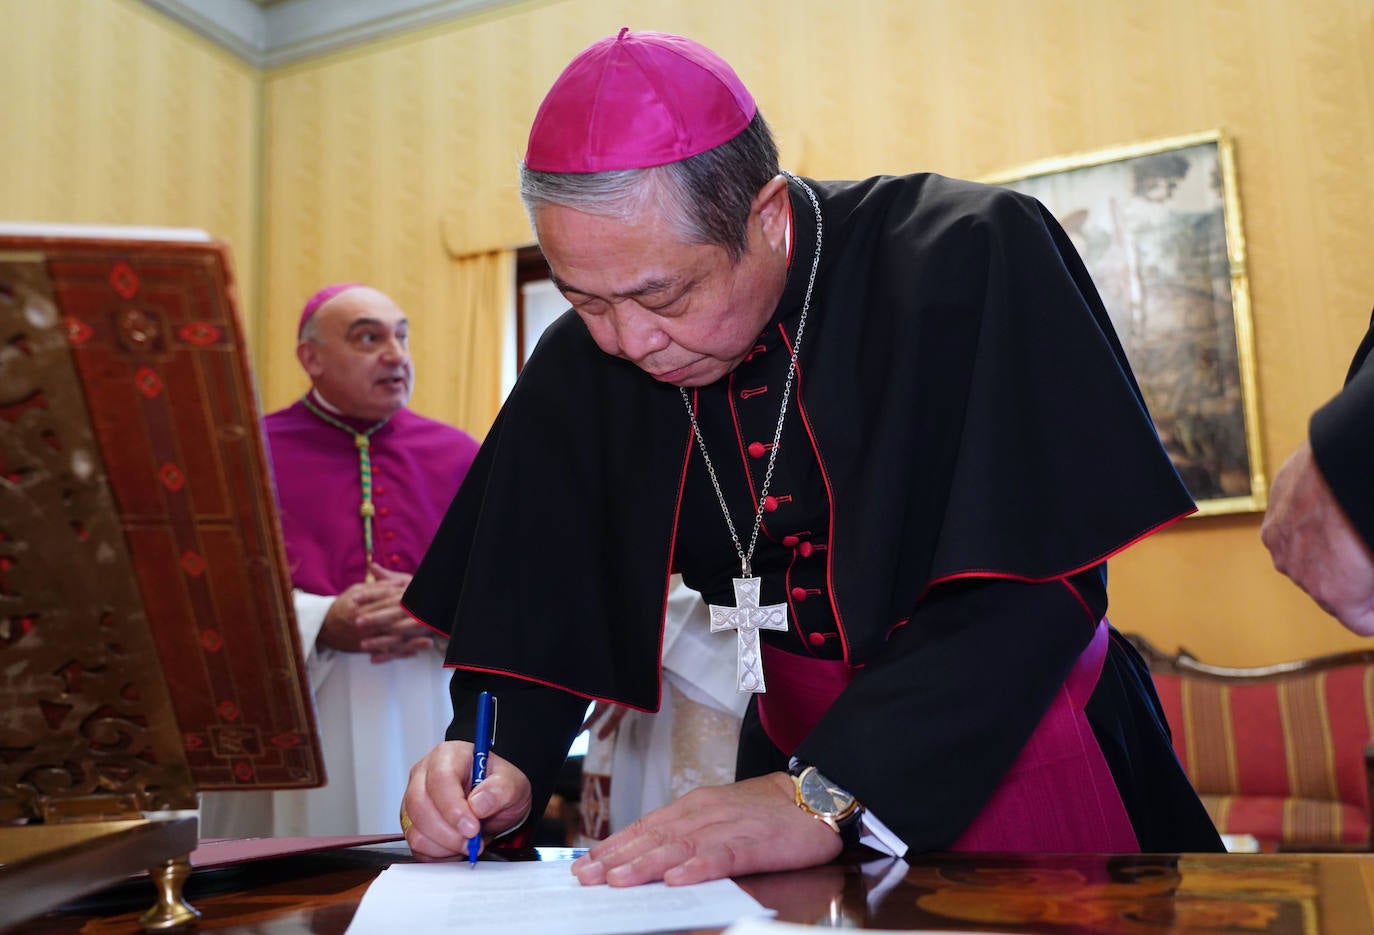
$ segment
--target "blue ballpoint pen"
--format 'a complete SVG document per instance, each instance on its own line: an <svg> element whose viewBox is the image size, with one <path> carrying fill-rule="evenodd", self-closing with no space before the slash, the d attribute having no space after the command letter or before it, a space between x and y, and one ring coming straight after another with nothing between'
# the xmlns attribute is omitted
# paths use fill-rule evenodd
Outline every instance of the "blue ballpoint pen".
<svg viewBox="0 0 1374 935"><path fill-rule="evenodd" d="M478 697L471 780L469 796L486 777L488 756L494 740L496 713L496 700L490 692L482 691ZM474 868L481 848L481 837L480 832L468 841L468 854L470 867Z"/></svg>

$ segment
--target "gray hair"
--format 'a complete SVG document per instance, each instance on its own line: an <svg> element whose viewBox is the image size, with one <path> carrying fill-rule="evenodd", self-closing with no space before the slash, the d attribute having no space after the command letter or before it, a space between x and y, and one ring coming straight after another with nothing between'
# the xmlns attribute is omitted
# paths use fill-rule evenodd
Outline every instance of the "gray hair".
<svg viewBox="0 0 1374 935"><path fill-rule="evenodd" d="M657 203L686 242L721 246L737 262L747 249L747 222L753 198L780 170L776 145L761 112L757 112L748 126L733 138L705 152L663 166L592 173L558 173L533 171L520 165L521 196L533 225L535 209L542 205L556 205L599 216L626 219L646 204Z"/></svg>
<svg viewBox="0 0 1374 935"><path fill-rule="evenodd" d="M301 327L297 342L303 342L307 341L317 343L319 342L320 338L316 315L312 312Z"/></svg>

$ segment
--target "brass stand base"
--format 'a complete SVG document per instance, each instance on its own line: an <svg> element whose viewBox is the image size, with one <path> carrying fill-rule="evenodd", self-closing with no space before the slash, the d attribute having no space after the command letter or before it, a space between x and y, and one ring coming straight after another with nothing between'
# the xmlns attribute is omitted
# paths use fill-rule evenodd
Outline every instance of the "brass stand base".
<svg viewBox="0 0 1374 935"><path fill-rule="evenodd" d="M0 828L0 929L40 915L83 895L124 881L141 868L156 867L150 876L162 894L158 907L144 921L149 930L161 930L193 921L197 914L181 901L182 888L190 869L188 857L197 844L197 819L194 814L108 821L75 821Z"/></svg>
<svg viewBox="0 0 1374 935"><path fill-rule="evenodd" d="M183 887L191 871L188 858L184 855L166 861L161 865L150 870L150 876L158 890L158 902L141 916L139 921L143 931L151 932L164 931L190 925L199 918L200 913L183 899Z"/></svg>

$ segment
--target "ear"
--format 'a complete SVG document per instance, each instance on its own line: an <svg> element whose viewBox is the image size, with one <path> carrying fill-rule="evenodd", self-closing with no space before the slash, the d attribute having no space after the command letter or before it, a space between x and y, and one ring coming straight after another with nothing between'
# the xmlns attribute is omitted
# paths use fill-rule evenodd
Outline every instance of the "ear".
<svg viewBox="0 0 1374 935"><path fill-rule="evenodd" d="M766 243L771 250L778 251L784 249L791 212L790 196L786 177L779 173L761 188L751 204L751 218L757 217Z"/></svg>
<svg viewBox="0 0 1374 935"><path fill-rule="evenodd" d="M304 371L311 377L312 381L320 375L323 369L320 359L318 345L312 341L304 340L299 342L296 348L296 356Z"/></svg>

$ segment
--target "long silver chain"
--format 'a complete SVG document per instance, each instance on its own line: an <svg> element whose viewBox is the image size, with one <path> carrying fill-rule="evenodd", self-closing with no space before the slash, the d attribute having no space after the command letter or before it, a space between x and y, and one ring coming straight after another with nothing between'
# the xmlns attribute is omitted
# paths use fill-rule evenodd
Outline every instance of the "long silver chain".
<svg viewBox="0 0 1374 935"><path fill-rule="evenodd" d="M757 542L773 473L797 365L798 357L821 254L823 226L820 207L814 191L798 177L784 170L785 175L800 186L809 196L816 218L816 240L815 251L792 350L768 463L758 497L758 506L747 551L743 547L732 520L729 509L695 415L691 399L685 388L679 387L696 439L737 553L741 561L742 577L752 577L751 561Z"/></svg>

